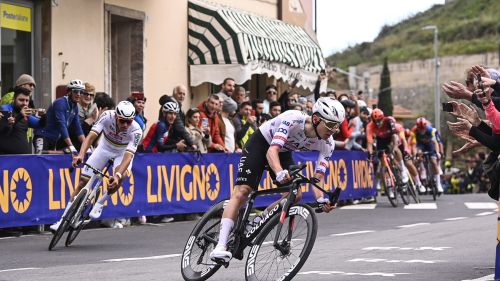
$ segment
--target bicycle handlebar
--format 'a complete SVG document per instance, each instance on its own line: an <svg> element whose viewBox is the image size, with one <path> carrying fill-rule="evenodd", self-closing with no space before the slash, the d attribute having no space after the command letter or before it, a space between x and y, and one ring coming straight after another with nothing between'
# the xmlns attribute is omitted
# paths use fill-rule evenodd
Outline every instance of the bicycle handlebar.
<svg viewBox="0 0 500 281"><path fill-rule="evenodd" d="M292 165L289 167L290 175L293 179L291 183L292 187L294 183L299 185L303 183L307 183L313 185L313 187L317 188L327 194L331 205L335 205L338 201L340 196L341 189L337 186L334 191L329 192L324 189L318 185L318 179L314 178L308 178L299 173L308 165L304 163L297 165ZM319 203L315 210L318 213L323 212L323 207L326 203ZM290 183L283 184L281 185L275 181L272 181L280 187L283 186L289 185Z"/></svg>

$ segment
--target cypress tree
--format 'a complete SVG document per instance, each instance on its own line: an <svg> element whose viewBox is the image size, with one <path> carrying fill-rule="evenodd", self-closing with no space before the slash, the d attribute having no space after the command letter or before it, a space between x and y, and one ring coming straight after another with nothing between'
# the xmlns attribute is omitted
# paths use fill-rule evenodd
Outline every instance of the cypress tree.
<svg viewBox="0 0 500 281"><path fill-rule="evenodd" d="M391 88L390 73L388 66L387 58L384 58L383 71L382 69L381 77L380 88L378 96L378 107L383 111L385 116L392 116L393 112L393 108Z"/></svg>

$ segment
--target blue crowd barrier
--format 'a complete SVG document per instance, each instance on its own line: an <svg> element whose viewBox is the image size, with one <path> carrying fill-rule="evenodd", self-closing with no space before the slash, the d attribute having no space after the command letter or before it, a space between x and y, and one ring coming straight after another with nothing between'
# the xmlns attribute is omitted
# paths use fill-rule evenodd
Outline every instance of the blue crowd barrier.
<svg viewBox="0 0 500 281"><path fill-rule="evenodd" d="M112 195L103 212L102 218L133 217L144 215L195 213L205 212L213 204L229 197L235 182L240 154L226 154L222 153L204 154L200 157L189 153L174 153L170 154L137 154L134 159L132 175L124 180L122 188ZM77 185L80 174L79 167L70 173L71 159L69 155L14 155L0 157L0 228L54 223L61 216L71 193ZM374 196L376 192L372 167L366 160L366 154L361 152L335 151L330 161L325 178L325 188L330 191L337 186L342 187L341 200ZM309 176L313 174L317 152L296 152L294 156L295 161L309 164L302 174ZM256 206L265 206L276 200L279 195L268 195L256 200ZM268 189L273 187L269 173L265 171L259 189ZM313 196L311 190L312 186L303 186L304 201L313 201Z"/></svg>

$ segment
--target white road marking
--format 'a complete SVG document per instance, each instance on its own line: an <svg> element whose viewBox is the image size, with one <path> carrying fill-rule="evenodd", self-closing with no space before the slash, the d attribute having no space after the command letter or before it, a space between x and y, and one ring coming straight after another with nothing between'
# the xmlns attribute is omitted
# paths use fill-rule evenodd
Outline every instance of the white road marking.
<svg viewBox="0 0 500 281"><path fill-rule="evenodd" d="M411 273L390 273L380 272L360 273L349 272L337 271L308 271L306 272L299 272L298 275L307 275L311 274L326 275L333 275L335 274L347 276L356 276L354 275L361 276L372 276L391 277L395 277L398 275L407 275Z"/></svg>
<svg viewBox="0 0 500 281"><path fill-rule="evenodd" d="M449 218L443 219L447 221L451 221L460 220L467 219L467 217L452 217L454 218Z"/></svg>
<svg viewBox="0 0 500 281"><path fill-rule="evenodd" d="M418 259L410 260L399 260L391 259L373 258L355 258L347 261L352 262L365 262L376 263L380 262L391 263L416 263L433 264L441 262L445 262L444 261L438 260L416 260Z"/></svg>
<svg viewBox="0 0 500 281"><path fill-rule="evenodd" d="M427 225L431 224L429 223L416 223L414 224L405 225L397 226L399 228L408 228Z"/></svg>
<svg viewBox="0 0 500 281"><path fill-rule="evenodd" d="M16 269L12 269L0 270L0 272L4 272L17 271L32 270L39 269L41 268L14 268Z"/></svg>
<svg viewBox="0 0 500 281"><path fill-rule="evenodd" d="M377 204L358 204L356 205L349 205L341 207L340 209L355 209L359 210L374 209L376 208Z"/></svg>
<svg viewBox="0 0 500 281"><path fill-rule="evenodd" d="M1 237L0 240L9 239L18 238L15 236L12 236L8 237Z"/></svg>
<svg viewBox="0 0 500 281"><path fill-rule="evenodd" d="M464 202L465 206L469 209L495 209L499 206L498 205L497 203L489 202Z"/></svg>
<svg viewBox="0 0 500 281"><path fill-rule="evenodd" d="M363 231L348 232L344 233L332 234L329 236L343 236L359 234L369 233L376 232L372 230L365 230Z"/></svg>
<svg viewBox="0 0 500 281"><path fill-rule="evenodd" d="M463 280L461 281L493 281L494 279L494 274L490 274L492 275L489 275L475 279L471 279Z"/></svg>
<svg viewBox="0 0 500 281"><path fill-rule="evenodd" d="M411 251L409 250L418 251L424 251L428 250L435 251L442 251L446 249L451 249L451 247L419 247L415 248L407 247L366 247L361 250L371 251L372 250L381 250L385 251L388 250L392 250Z"/></svg>
<svg viewBox="0 0 500 281"><path fill-rule="evenodd" d="M142 257L130 258L112 259L103 260L101 261L108 262L114 262L129 261L146 260L165 259L165 258L178 257L182 255L180 254L171 254L169 255L162 255L158 256Z"/></svg>
<svg viewBox="0 0 500 281"><path fill-rule="evenodd" d="M435 203L421 203L417 204L412 204L406 205L405 204L404 209L437 209L437 204Z"/></svg>
<svg viewBox="0 0 500 281"><path fill-rule="evenodd" d="M481 213L475 215L477 216L483 216L495 214L495 212L483 212Z"/></svg>

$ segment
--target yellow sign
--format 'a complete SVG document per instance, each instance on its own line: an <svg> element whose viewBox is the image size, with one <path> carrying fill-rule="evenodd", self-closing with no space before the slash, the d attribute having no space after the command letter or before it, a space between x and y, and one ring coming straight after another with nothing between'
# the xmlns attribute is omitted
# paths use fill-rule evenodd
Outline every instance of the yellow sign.
<svg viewBox="0 0 500 281"><path fill-rule="evenodd" d="M16 30L31 32L32 28L32 23L31 8L8 4L2 3L0 4L1 20L0 18L1 27Z"/></svg>

